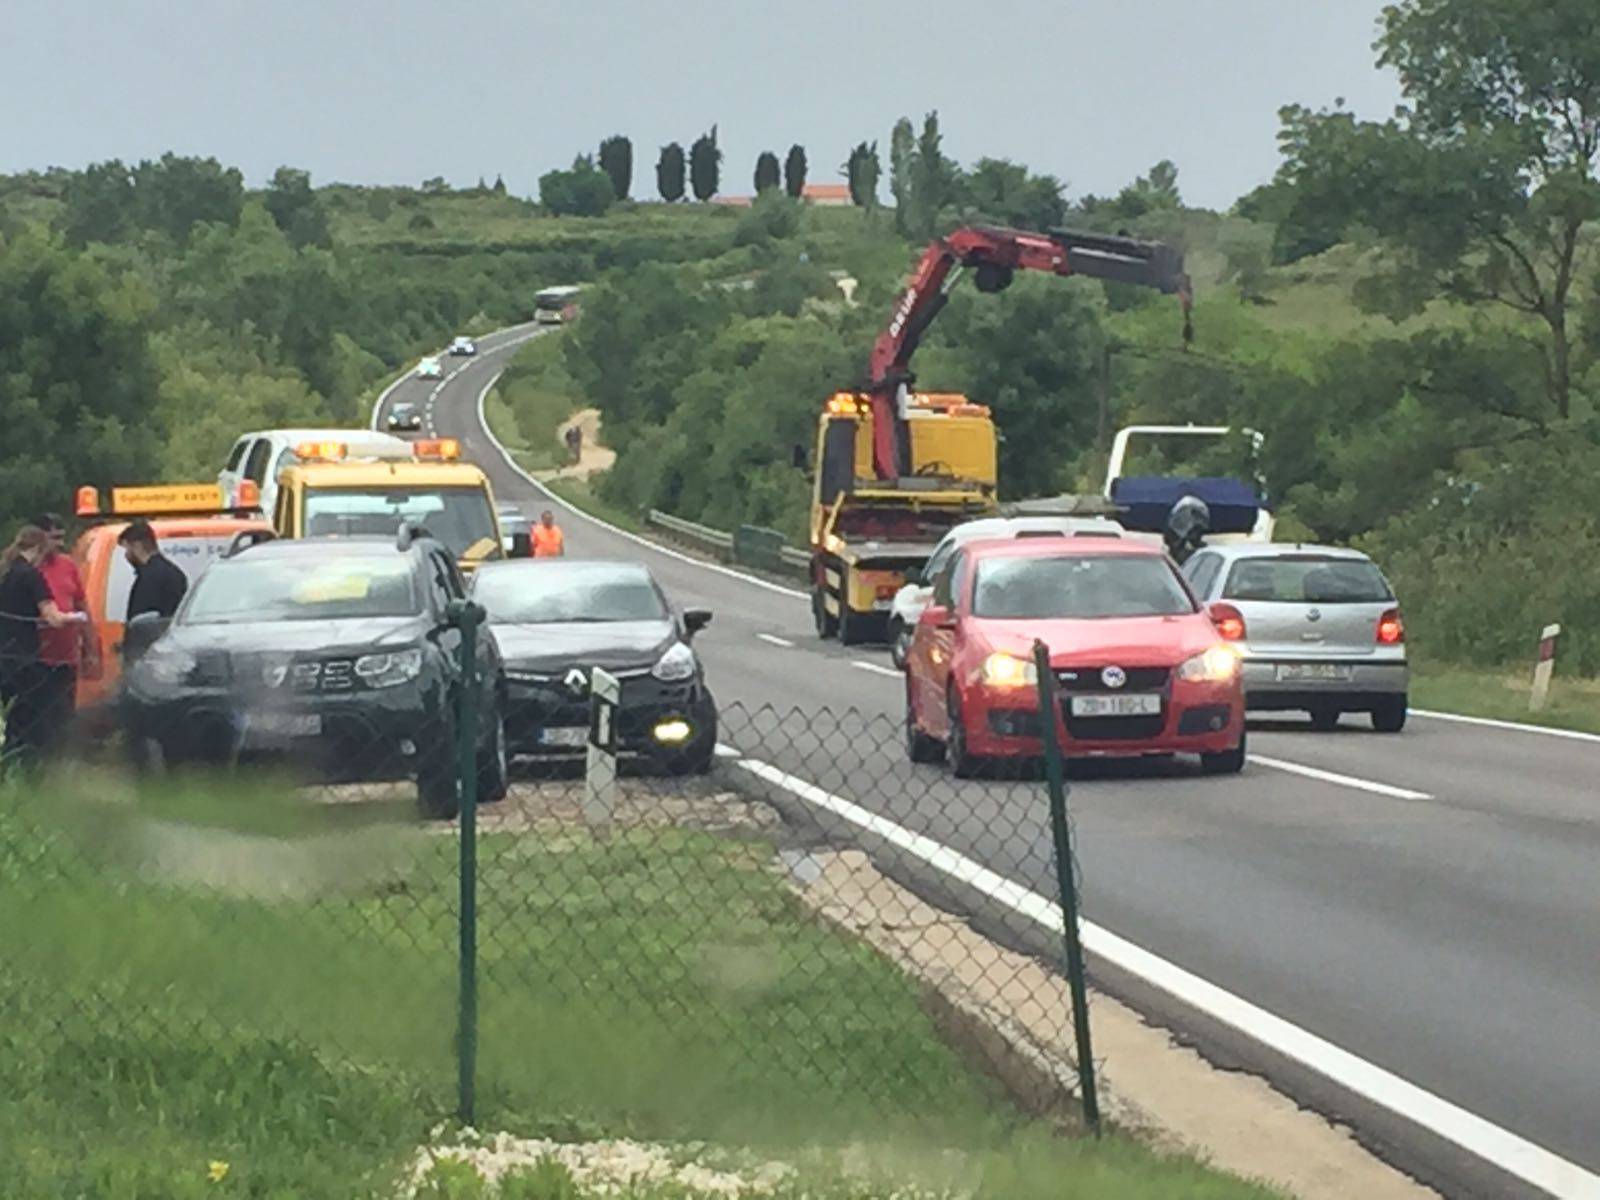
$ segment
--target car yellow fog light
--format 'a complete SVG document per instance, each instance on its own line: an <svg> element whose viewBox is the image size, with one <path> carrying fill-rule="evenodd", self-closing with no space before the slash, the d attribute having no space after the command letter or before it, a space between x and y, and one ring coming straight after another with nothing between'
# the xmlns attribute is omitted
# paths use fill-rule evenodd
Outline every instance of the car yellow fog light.
<svg viewBox="0 0 1600 1200"><path fill-rule="evenodd" d="M692 733L692 728L688 722L680 718L672 718L657 722L652 732L656 741L663 744L679 744L688 740Z"/></svg>

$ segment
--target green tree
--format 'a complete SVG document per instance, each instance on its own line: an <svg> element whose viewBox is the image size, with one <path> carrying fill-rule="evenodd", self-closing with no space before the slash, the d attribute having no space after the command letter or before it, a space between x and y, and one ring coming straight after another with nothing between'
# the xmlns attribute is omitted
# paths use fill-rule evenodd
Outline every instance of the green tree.
<svg viewBox="0 0 1600 1200"><path fill-rule="evenodd" d="M909 237L915 220L915 197L913 180L916 158L916 141L914 128L909 118L901 117L892 129L890 153L890 189L896 206L895 221L897 231Z"/></svg>
<svg viewBox="0 0 1600 1200"><path fill-rule="evenodd" d="M610 441L622 455L649 427L660 425L674 409L673 390L695 369L702 339L722 323L728 302L718 289L707 290L684 272L668 264L650 263L635 271L619 273L590 291L585 298L583 318L564 336L563 357L569 372L582 391L601 412Z"/></svg>
<svg viewBox="0 0 1600 1200"><path fill-rule="evenodd" d="M127 238L138 222L132 172L118 159L88 166L84 171L72 174L66 183L61 227L71 244L80 247L90 242L117 242Z"/></svg>
<svg viewBox="0 0 1600 1200"><path fill-rule="evenodd" d="M232 226L237 224L244 200L243 176L236 168L225 168L214 158L181 157L168 152L158 160L142 160L133 170L134 189L139 222L144 228L163 232L177 242L184 242L197 224L211 222Z"/></svg>
<svg viewBox="0 0 1600 1200"><path fill-rule="evenodd" d="M421 187L423 193L429 195L448 195L452 190L447 180L442 176L435 176L424 181Z"/></svg>
<svg viewBox="0 0 1600 1200"><path fill-rule="evenodd" d="M492 190L496 196L504 197L507 193L507 189L502 175L497 174Z"/></svg>
<svg viewBox="0 0 1600 1200"><path fill-rule="evenodd" d="M1094 440L1100 351L1103 339L1097 289L1092 283L1022 273L1000 296L983 295L969 288L957 291L924 345L918 360L918 377L928 387L965 391L974 401L991 405L1001 432L1000 477L1007 497L1050 495L1072 485L1067 468L1071 457Z"/></svg>
<svg viewBox="0 0 1600 1200"><path fill-rule="evenodd" d="M734 246L765 245L775 240L795 237L801 230L803 218L803 204L787 195L781 188L771 187L757 195L749 209L742 213L735 231Z"/></svg>
<svg viewBox="0 0 1600 1200"><path fill-rule="evenodd" d="M332 243L326 212L311 185L309 172L285 166L277 169L266 191L265 205L280 229L295 247L313 245L327 247Z"/></svg>
<svg viewBox="0 0 1600 1200"><path fill-rule="evenodd" d="M872 211L876 209L878 201L878 188L881 171L876 142L868 143L864 141L852 148L842 172L847 180L853 205Z"/></svg>
<svg viewBox="0 0 1600 1200"><path fill-rule="evenodd" d="M680 143L673 142L661 148L656 169L658 193L664 201L671 203L681 200L685 193L685 155Z"/></svg>
<svg viewBox="0 0 1600 1200"><path fill-rule="evenodd" d="M754 173L754 185L757 195L778 188L781 183L780 164L775 154L769 151L764 151L758 156Z"/></svg>
<svg viewBox="0 0 1600 1200"><path fill-rule="evenodd" d="M722 155L717 142L717 128L714 124L709 131L695 140L690 149L690 179L692 191L696 199L702 202L708 201L717 194L720 184L720 167Z"/></svg>
<svg viewBox="0 0 1600 1200"><path fill-rule="evenodd" d="M0 514L9 533L19 518L41 509L62 509L77 485L136 484L154 477L162 437L155 415L158 382L148 343L148 327L156 308L152 297L131 278L118 278L98 262L29 231L0 243L0 313L0 425L7 433L0 445Z"/></svg>
<svg viewBox="0 0 1600 1200"><path fill-rule="evenodd" d="M808 165L805 150L800 144L793 144L789 150L784 163L784 185L789 196L797 199L801 197L806 182Z"/></svg>
<svg viewBox="0 0 1600 1200"><path fill-rule="evenodd" d="M1240 302L1263 303L1274 241L1274 231L1271 225L1235 219L1226 223L1219 236L1218 245L1224 257L1225 267L1222 279L1237 288Z"/></svg>
<svg viewBox="0 0 1600 1200"><path fill-rule="evenodd" d="M1406 104L1390 121L1364 122L1343 110L1284 109L1281 138L1285 159L1277 178L1290 190L1289 219L1301 227L1365 228L1377 237L1384 249L1379 269L1357 292L1366 307L1397 317L1417 311L1433 295L1468 305L1498 305L1541 326L1545 394L1552 411L1562 419L1570 415L1573 374L1572 293L1585 265L1584 224L1600 216L1600 186L1594 178L1600 123L1600 10L1585 0L1400 0L1383 11L1378 63L1397 70Z"/></svg>
<svg viewBox="0 0 1600 1200"><path fill-rule="evenodd" d="M960 177L956 190L966 219L992 222L1029 229L1044 230L1060 226L1065 218L1066 205L1062 197L1063 186L1055 177L1048 175L1032 175L1025 166L1001 159L983 158L967 173Z"/></svg>
<svg viewBox="0 0 1600 1200"><path fill-rule="evenodd" d="M546 172L539 180L541 204L554 215L601 216L616 200L610 175L596 167L592 156L581 155L576 157L570 170Z"/></svg>
<svg viewBox="0 0 1600 1200"><path fill-rule="evenodd" d="M602 140L599 149L599 165L611 181L614 197L619 200L626 200L630 197L633 167L633 156L631 139L619 134Z"/></svg>

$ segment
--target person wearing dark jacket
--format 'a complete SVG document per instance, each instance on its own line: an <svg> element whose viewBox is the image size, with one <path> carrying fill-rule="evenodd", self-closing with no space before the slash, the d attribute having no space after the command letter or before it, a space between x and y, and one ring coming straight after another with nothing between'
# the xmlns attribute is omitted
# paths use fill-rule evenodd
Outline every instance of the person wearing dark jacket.
<svg viewBox="0 0 1600 1200"><path fill-rule="evenodd" d="M126 615L128 621L144 613L153 613L165 619L173 617L187 592L188 580L183 571L160 552L156 535L147 521L135 519L119 535L118 540L135 572L136 577L130 591Z"/></svg>
<svg viewBox="0 0 1600 1200"><path fill-rule="evenodd" d="M37 566L50 547L50 539L42 529L25 525L0 555L0 707L5 713L5 736L0 751L0 764L31 763L48 740L47 720L50 710L45 668L40 658L40 625L58 629L80 621L81 614L63 614L52 598L50 588Z"/></svg>

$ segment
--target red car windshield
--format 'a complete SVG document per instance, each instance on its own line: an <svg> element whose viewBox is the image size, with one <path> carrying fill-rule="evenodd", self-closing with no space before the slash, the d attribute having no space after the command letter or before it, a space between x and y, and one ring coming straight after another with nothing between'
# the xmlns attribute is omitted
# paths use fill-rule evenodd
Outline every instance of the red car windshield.
<svg viewBox="0 0 1600 1200"><path fill-rule="evenodd" d="M1125 618L1184 615L1198 610L1166 560L1151 556L1113 555L1076 555L1056 557L1028 556L983 558L979 560L973 602L974 617L1025 620Z"/></svg>

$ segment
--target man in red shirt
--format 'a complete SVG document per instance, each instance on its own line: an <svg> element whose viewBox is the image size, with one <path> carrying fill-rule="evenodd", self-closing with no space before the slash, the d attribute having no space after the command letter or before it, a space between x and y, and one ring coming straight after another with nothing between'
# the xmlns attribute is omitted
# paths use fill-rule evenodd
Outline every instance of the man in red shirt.
<svg viewBox="0 0 1600 1200"><path fill-rule="evenodd" d="M76 681L81 670L88 679L100 677L99 642L92 624L87 621L54 628L44 627L39 630L39 660L43 669L44 704L40 716L40 730L48 753L69 729L75 713ZM64 549L66 528L61 516L47 512L36 517L33 523L48 534L49 544L37 568L45 580L56 607L63 613L88 612L85 589L77 565Z"/></svg>

